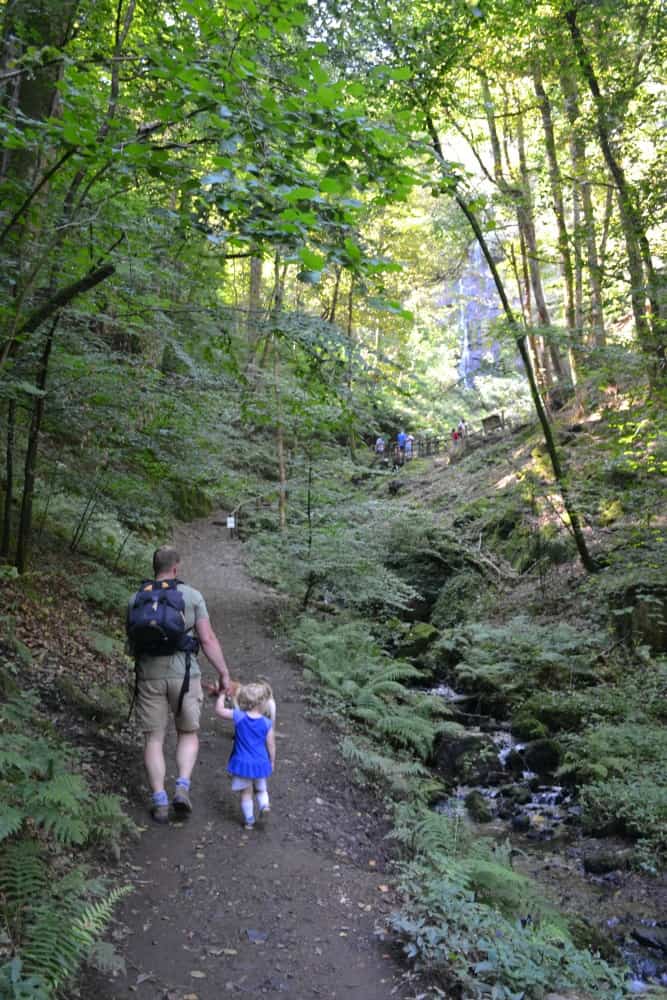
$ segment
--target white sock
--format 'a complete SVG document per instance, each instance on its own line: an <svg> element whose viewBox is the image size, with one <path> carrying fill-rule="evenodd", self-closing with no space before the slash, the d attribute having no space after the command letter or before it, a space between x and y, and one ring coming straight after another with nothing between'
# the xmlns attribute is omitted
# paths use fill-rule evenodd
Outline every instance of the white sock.
<svg viewBox="0 0 667 1000"><path fill-rule="evenodd" d="M269 798L268 791L262 790L257 792L257 800L258 808L260 812L264 810L269 808Z"/></svg>
<svg viewBox="0 0 667 1000"><path fill-rule="evenodd" d="M252 800L241 799L241 807L244 818L247 823L250 823L254 821L254 811L253 804Z"/></svg>

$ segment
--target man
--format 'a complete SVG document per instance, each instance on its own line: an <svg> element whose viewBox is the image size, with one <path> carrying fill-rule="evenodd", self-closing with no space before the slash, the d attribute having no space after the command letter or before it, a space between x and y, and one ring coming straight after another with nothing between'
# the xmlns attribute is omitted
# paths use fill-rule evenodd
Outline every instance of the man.
<svg viewBox="0 0 667 1000"><path fill-rule="evenodd" d="M167 823L169 818L169 801L165 786L166 767L164 753L164 742L170 712L174 715L177 734L176 759L178 773L172 807L177 814L185 815L191 812L190 783L199 748L198 731L203 697L199 665L195 653L187 653L180 650L169 655L149 655L141 652L137 659L137 687L136 692L137 722L144 735L144 762L152 794L151 816L156 823ZM156 550L153 557L154 583L164 581L166 589L170 583L182 597L186 631L192 629L203 652L219 674L219 691L227 691L230 686L230 677L221 646L211 626L205 601L201 593L178 579L180 556L174 548L165 545ZM131 597L128 606L128 624L131 610L139 594ZM188 690L184 681L188 659L190 664ZM130 638L130 653L134 652Z"/></svg>

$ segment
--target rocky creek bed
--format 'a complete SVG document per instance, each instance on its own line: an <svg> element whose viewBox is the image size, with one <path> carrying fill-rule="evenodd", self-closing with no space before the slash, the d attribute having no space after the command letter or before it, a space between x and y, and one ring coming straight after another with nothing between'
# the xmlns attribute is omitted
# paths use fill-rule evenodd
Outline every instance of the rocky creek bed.
<svg viewBox="0 0 667 1000"><path fill-rule="evenodd" d="M458 736L445 739L437 752L436 769L451 791L433 804L433 809L474 825L479 835L510 842L514 869L535 878L553 903L580 927L581 942L599 951L603 958L627 964L629 989L641 995L667 985L667 879L633 867L633 844L615 837L585 837L580 824L581 811L574 788L556 782L554 776L558 763L548 740L520 741L493 719L474 713L471 697L444 684L428 689L431 696L445 699L453 709L453 716L464 726Z"/></svg>

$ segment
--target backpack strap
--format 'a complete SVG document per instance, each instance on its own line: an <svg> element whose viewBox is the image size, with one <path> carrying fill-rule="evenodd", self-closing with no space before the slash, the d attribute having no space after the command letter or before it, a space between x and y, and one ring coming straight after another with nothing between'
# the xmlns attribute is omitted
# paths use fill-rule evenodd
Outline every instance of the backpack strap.
<svg viewBox="0 0 667 1000"><path fill-rule="evenodd" d="M175 717L176 718L180 715L185 695L189 692L190 686L191 653L192 652L186 650L186 663L183 681L179 695Z"/></svg>

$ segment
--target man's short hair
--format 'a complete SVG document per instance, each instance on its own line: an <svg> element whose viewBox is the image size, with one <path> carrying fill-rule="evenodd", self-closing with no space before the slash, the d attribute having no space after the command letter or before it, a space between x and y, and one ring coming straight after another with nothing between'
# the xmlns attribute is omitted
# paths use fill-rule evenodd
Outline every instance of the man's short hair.
<svg viewBox="0 0 667 1000"><path fill-rule="evenodd" d="M155 550L153 557L153 568L154 576L156 577L180 563L180 555L176 549L170 546L162 546Z"/></svg>

